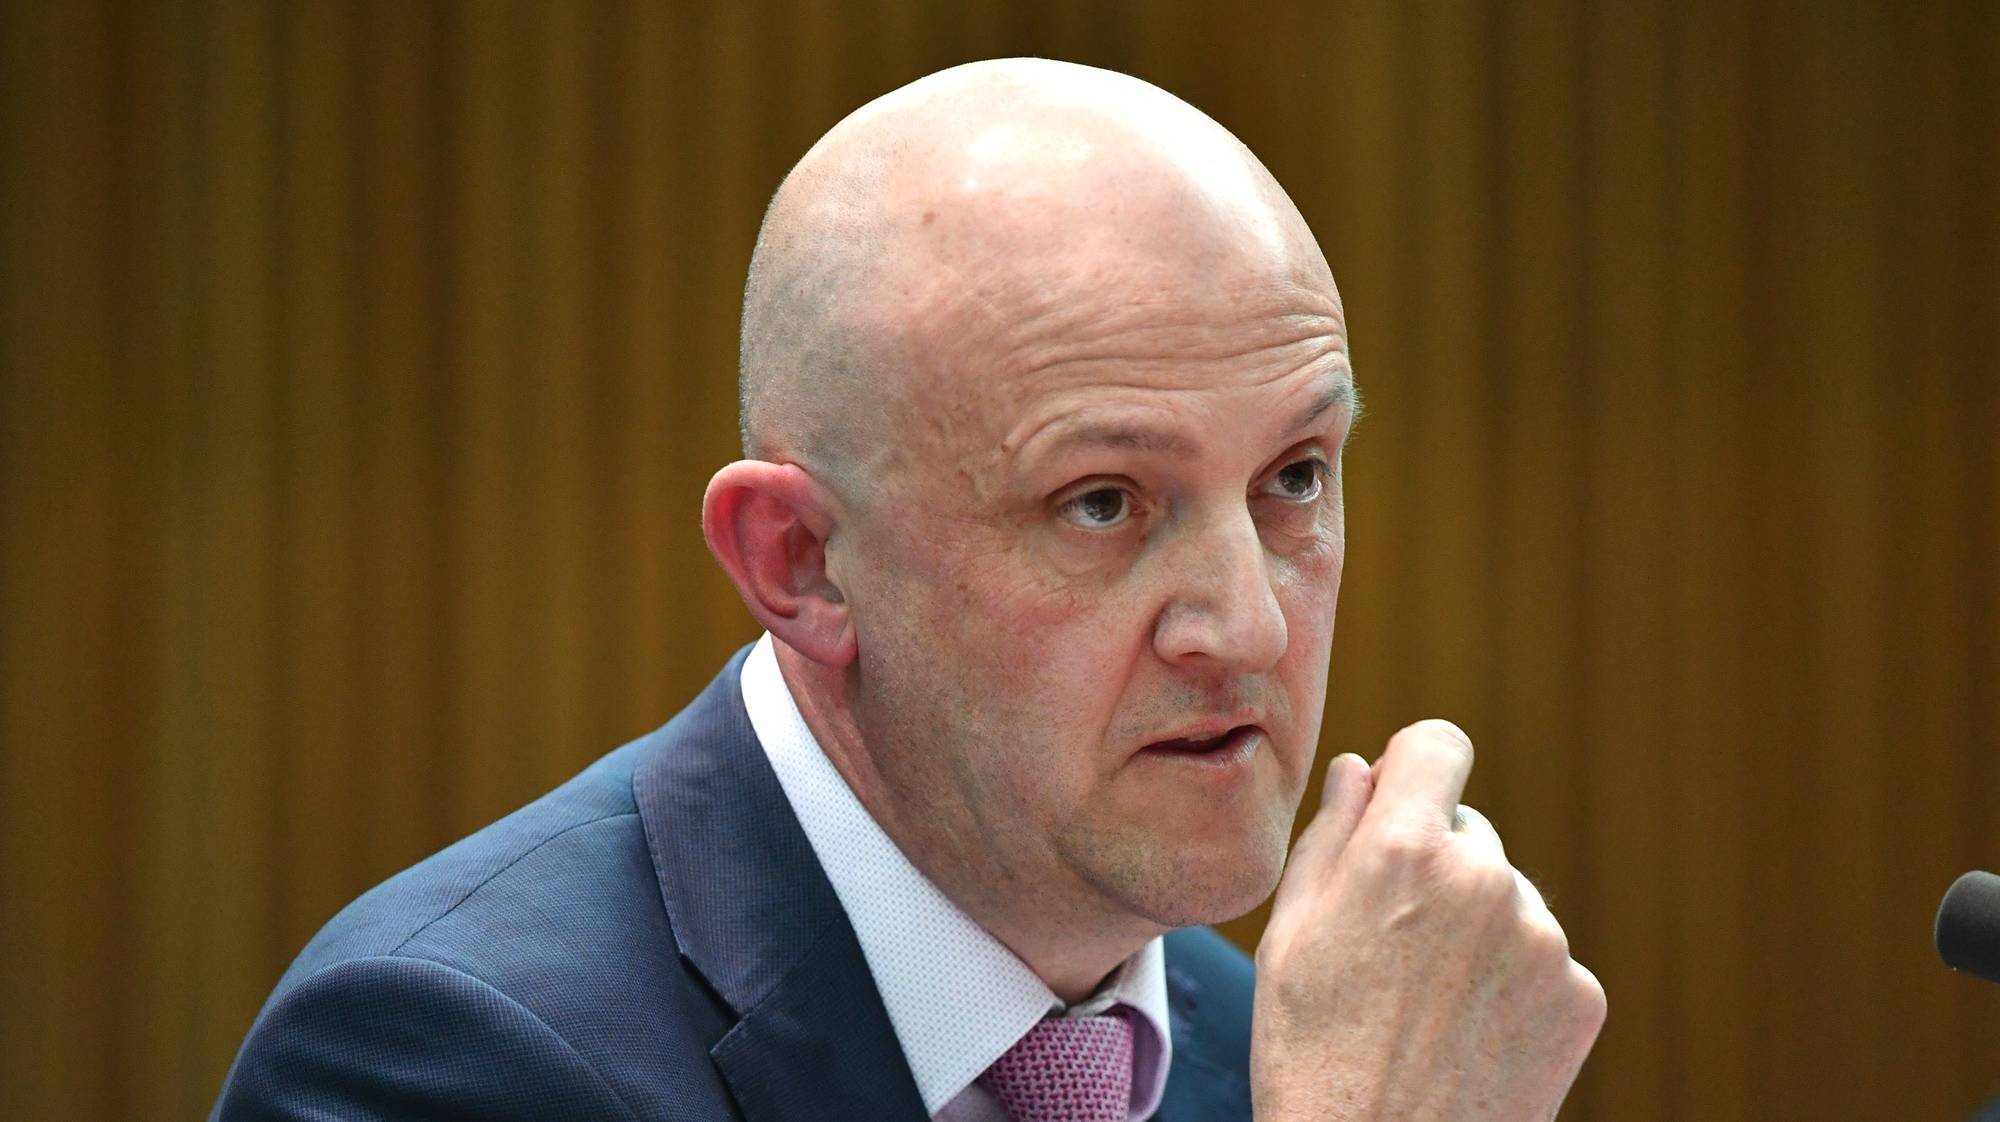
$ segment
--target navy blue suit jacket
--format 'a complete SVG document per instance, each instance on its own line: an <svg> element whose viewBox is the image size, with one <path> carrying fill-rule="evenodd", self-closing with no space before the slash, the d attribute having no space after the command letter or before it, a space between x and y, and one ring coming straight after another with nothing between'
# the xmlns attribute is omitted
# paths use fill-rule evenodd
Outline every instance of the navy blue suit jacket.
<svg viewBox="0 0 2000 1122"><path fill-rule="evenodd" d="M927 1116L851 927L753 734L738 687L743 652L666 727L613 752L549 795L383 883L343 910L313 939L282 978L246 1038L211 1117L215 1119L611 1119L920 1122ZM1248 1119L1249 959L1205 927L1168 934L1165 948L1174 1058L1158 1119L1170 1122Z"/></svg>

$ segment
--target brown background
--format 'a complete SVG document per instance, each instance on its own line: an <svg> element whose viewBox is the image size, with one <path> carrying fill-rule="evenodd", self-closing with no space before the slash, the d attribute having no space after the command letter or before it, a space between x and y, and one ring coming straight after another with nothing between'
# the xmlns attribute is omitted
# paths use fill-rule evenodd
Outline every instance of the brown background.
<svg viewBox="0 0 2000 1122"><path fill-rule="evenodd" d="M1371 411L1348 460L1352 547L1323 747L1372 754L1398 724L1431 713L1459 719L1483 748L1473 790L1609 989L1612 1015L1567 1119L1958 1118L2000 1085L2000 988L1948 974L1928 947L1931 910L1952 876L2000 855L2000 5L1647 0L1616 4L1174 3L411 4L8 4L0 18L0 374L0 669L0 1115L10 1118L191 1118L203 1112L267 987L314 929L356 891L527 799L671 713L753 629L699 542L698 492L733 451L733 348L739 283L762 204L792 160L846 110L929 69L980 56L1036 52L1128 69L1202 105L1261 153L1316 227L1344 289Z"/></svg>

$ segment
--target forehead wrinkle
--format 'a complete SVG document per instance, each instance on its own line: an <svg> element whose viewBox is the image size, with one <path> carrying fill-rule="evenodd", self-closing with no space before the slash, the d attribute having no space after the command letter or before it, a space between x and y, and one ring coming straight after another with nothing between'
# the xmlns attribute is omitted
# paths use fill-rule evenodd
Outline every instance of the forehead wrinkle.
<svg viewBox="0 0 2000 1122"><path fill-rule="evenodd" d="M1029 436L1020 449L1023 456L1029 455L1029 446L1040 436L1047 449L1042 455L1052 455L1074 446L1093 446L1155 454L1165 454L1196 458L1202 454L1202 445L1197 438L1173 430L1139 423L1105 419L1073 420L1074 414L1060 418Z"/></svg>
<svg viewBox="0 0 2000 1122"><path fill-rule="evenodd" d="M1144 309L1133 309L1140 314L1099 318L1089 325L1099 330L1078 332L1073 325L1059 325L1014 341L1013 350L1028 351L1034 360L1029 364L1036 372L1047 372L1081 361L1143 360L1214 362L1251 359L1255 356L1321 341L1334 348L1344 346L1344 326L1337 317L1307 312L1255 319L1272 321L1269 328L1251 328L1252 341L1246 344L1237 325L1217 323L1195 315L1166 320L1143 317ZM1142 346L1132 346L1135 337L1145 341Z"/></svg>
<svg viewBox="0 0 2000 1122"><path fill-rule="evenodd" d="M1176 425L1157 426L1134 420L1080 416L1074 408L1063 408L1063 394L1028 416L1003 439L998 450L1000 460L1042 458L1081 444L1198 458L1205 449L1198 436L1176 431ZM1294 423L1282 432L1289 434L1309 427L1330 409L1343 405L1358 417L1359 401L1344 350L1334 350L1289 368L1274 377L1243 385L1161 386L1136 382L1098 383L1084 388L1091 392L1134 391L1148 396L1252 390L1306 370L1315 364L1330 360L1333 370L1313 381L1323 387ZM1034 446L1054 442L1045 452ZM1120 411L1133 407L1127 402Z"/></svg>
<svg viewBox="0 0 2000 1122"><path fill-rule="evenodd" d="M1073 342L1083 345L1137 331L1195 332L1193 354L1203 354L1200 330L1245 332L1253 337L1286 332L1299 339L1317 333L1345 334L1343 309L1331 285L1290 277L1271 277L1266 270L1285 267L1285 262L1231 263L1220 273L1203 265L1136 260L1124 251L1108 256L1077 252L1068 260L1043 261L1005 258L987 280L984 311L995 317L994 343L1014 349Z"/></svg>
<svg viewBox="0 0 2000 1122"><path fill-rule="evenodd" d="M927 313L905 318L897 343L897 366L910 376L899 409L914 410L909 420L947 446L969 437L976 443L981 413L991 418L1022 417L988 446L995 461L1012 457L1041 426L1055 419L1037 399L1048 399L1058 414L1077 391L1135 391L1151 394L1187 389L1254 388L1329 360L1345 364L1345 329L1337 300L1324 291L1284 285L1290 298L1311 297L1307 310L1272 311L1269 305L1218 321L1182 304L1159 301L1180 314L1163 324L1159 306L1131 315L1080 317L1052 300L1023 317L1019 305L1006 309L986 291L960 289L938 304L938 293L909 292L915 306ZM1158 381L1130 377L1149 368L1174 371L1174 375ZM1251 368L1252 378L1242 370L1214 369L1222 365ZM953 457L977 452L961 443Z"/></svg>
<svg viewBox="0 0 2000 1122"><path fill-rule="evenodd" d="M1297 349L1307 352L1295 361L1284 362L1266 376L1243 379L1226 377L1195 380L1195 384L1164 384L1126 379L1091 380L1078 376L1073 391L1130 390L1148 393L1175 393L1254 389L1274 383L1312 366L1330 361L1346 367L1345 339L1338 331L1309 333L1249 347L1216 347L1203 354L1199 349L1158 347L1120 352L1101 345L1067 348L1085 353L1057 355L1034 363L1017 375L1023 383L1056 381L1066 374L1084 374L1099 366L1121 366L1128 370L1169 369L1180 367L1252 366L1261 357ZM1020 445L1018 426L1003 444L1003 451ZM1065 387L1051 391L1063 395Z"/></svg>

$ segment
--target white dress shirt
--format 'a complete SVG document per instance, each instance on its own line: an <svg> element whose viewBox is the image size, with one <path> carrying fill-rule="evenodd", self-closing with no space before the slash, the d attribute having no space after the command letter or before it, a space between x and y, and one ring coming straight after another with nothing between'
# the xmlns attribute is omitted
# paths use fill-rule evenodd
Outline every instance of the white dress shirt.
<svg viewBox="0 0 2000 1122"><path fill-rule="evenodd" d="M1119 967L1089 1000L1068 1008L1019 957L960 909L915 867L868 813L822 750L802 717L776 660L773 638L766 633L757 643L741 671L741 690L752 727L850 921L928 1113L938 1122L1005 1122L1005 1111L975 1080L1046 1015L1093 1016L1120 1002L1134 1010L1134 1082L1129 1117L1133 1122L1150 1117L1159 1104L1171 1059L1163 944L1157 937Z"/></svg>

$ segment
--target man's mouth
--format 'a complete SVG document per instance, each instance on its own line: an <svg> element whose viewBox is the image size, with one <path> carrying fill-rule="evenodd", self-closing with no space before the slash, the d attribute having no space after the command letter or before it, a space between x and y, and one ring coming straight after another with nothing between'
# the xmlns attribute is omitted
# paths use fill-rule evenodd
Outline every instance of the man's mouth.
<svg viewBox="0 0 2000 1122"><path fill-rule="evenodd" d="M1140 751L1149 755L1182 757L1210 761L1221 761L1249 755L1263 736L1263 730L1255 725L1240 725L1212 734L1173 738L1149 743Z"/></svg>

